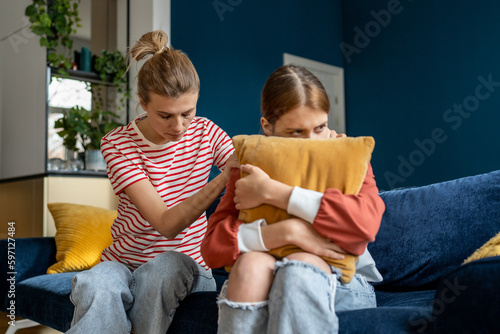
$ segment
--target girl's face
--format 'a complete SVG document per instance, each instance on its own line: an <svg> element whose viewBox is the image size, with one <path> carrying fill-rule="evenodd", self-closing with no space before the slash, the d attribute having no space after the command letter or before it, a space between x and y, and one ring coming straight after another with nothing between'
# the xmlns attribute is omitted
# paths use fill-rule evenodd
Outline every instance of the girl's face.
<svg viewBox="0 0 500 334"><path fill-rule="evenodd" d="M147 105L140 99L141 106L147 112L148 116L144 125L140 128L146 138L150 141L156 144L165 144L171 141L179 141L187 131L191 122L196 114L196 106L198 98L198 92L186 93L175 99L152 93L150 93L150 100Z"/></svg>
<svg viewBox="0 0 500 334"><path fill-rule="evenodd" d="M289 137L304 138L328 138L330 134L327 126L328 120L328 113L323 110L315 109L305 106L301 106L284 113L272 126L263 116L261 119L261 124L264 131L267 136Z"/></svg>

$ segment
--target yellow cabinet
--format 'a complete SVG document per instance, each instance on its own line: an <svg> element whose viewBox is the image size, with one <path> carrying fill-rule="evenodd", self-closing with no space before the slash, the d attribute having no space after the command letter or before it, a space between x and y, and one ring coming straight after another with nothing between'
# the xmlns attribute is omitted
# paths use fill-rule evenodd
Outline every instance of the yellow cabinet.
<svg viewBox="0 0 500 334"><path fill-rule="evenodd" d="M0 186L0 220L3 227L0 231L0 239L7 238L8 222L15 222L16 231L15 238L26 237L54 236L56 231L55 225L47 206L48 203L60 202L90 205L110 209L117 209L117 198L112 189L110 182L106 177L72 176L54 176L50 175L9 181L1 181Z"/></svg>

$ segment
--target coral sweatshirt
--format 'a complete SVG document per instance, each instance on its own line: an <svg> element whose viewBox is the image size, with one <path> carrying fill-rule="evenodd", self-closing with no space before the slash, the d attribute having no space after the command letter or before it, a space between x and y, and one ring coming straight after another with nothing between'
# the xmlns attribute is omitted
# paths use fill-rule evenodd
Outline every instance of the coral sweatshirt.
<svg viewBox="0 0 500 334"><path fill-rule="evenodd" d="M371 165L370 165L360 191L357 195L345 195L337 189L328 188L319 200L319 208L312 209L312 226L317 232L331 240L348 252L355 255L362 255L369 242L373 242L379 229L383 213L385 209L385 204L379 195ZM212 268L217 268L225 266L232 266L241 254L241 248L238 244L238 234L240 227L244 222L238 219L239 212L236 208L233 200L235 191L235 183L240 177L240 169L233 169L226 187L226 191L215 211L208 220L207 232L201 244L201 253L207 265ZM289 203L288 213L293 215ZM292 193L293 198L296 189Z"/></svg>

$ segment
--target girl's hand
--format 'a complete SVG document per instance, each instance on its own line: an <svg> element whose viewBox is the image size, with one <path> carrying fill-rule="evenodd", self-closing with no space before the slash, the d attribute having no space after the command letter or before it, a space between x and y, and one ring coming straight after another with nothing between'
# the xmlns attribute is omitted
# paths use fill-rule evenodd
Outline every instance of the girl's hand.
<svg viewBox="0 0 500 334"><path fill-rule="evenodd" d="M339 134L334 130L330 130L329 138L342 138L347 137L346 134Z"/></svg>
<svg viewBox="0 0 500 334"><path fill-rule="evenodd" d="M259 167L248 164L240 166L242 172L249 174L247 176L240 179L235 183L235 194L234 201L238 210L253 208L265 203L266 198L265 195L267 186L272 179Z"/></svg>
<svg viewBox="0 0 500 334"><path fill-rule="evenodd" d="M292 238L290 243L299 247L305 251L316 255L336 259L343 259L346 252L336 244L327 238L321 235L314 229L310 223L298 218L291 218L283 221L290 225L290 237Z"/></svg>
<svg viewBox="0 0 500 334"><path fill-rule="evenodd" d="M232 168L238 168L241 166L240 165L236 152L233 152L226 162L223 173L225 175L226 179L226 182L229 178L229 176Z"/></svg>

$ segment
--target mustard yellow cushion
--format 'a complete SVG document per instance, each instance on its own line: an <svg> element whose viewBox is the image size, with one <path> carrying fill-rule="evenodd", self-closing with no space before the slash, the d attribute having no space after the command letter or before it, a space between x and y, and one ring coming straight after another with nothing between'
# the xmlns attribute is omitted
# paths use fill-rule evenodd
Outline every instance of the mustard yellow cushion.
<svg viewBox="0 0 500 334"><path fill-rule="evenodd" d="M358 194L365 178L375 143L373 137L352 137L333 139L308 139L273 137L268 137L260 135L242 135L233 137L233 143L241 164L250 164L258 166L268 174L271 178L291 186L298 186L307 189L323 192L328 188L335 188L346 194ZM270 224L290 218L287 212L270 205L262 205L252 209L239 211L239 219L247 223L263 218ZM347 254L344 260L325 259L328 263L342 270L341 282L345 283L349 282L355 273L356 256ZM279 258L302 250L295 246L290 245L278 249L274 249L269 252Z"/></svg>
<svg viewBox="0 0 500 334"><path fill-rule="evenodd" d="M57 231L55 236L56 248L56 263L48 268L47 273L49 274L73 271L77 271L89 269L100 262L101 253L107 247L111 245L112 241L110 228L117 215L117 211L90 206L66 203L49 203L48 207L54 219Z"/></svg>
<svg viewBox="0 0 500 334"><path fill-rule="evenodd" d="M500 233L499 233L493 237L482 246L478 249L470 256L464 261L464 264L477 260L484 258L496 256L500 256Z"/></svg>

